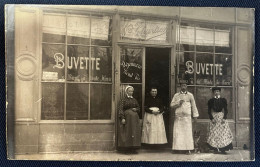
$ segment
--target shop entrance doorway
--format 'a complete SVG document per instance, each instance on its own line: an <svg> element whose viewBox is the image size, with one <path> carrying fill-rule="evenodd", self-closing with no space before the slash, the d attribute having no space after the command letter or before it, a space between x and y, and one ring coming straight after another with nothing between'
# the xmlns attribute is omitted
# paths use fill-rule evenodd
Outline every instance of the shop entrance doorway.
<svg viewBox="0 0 260 167"><path fill-rule="evenodd" d="M169 147L170 145L169 140L170 142L169 131L169 118L170 112L169 114L170 93L170 86L169 82L170 74L170 54L171 49L169 48L154 48L148 47L150 48L146 48L145 63L145 98L146 98L150 95L150 91L149 89L153 86L157 87L158 91L158 92L157 96L161 98L163 102L164 108L164 119L165 127L168 143L169 144L162 145L158 147Z"/></svg>

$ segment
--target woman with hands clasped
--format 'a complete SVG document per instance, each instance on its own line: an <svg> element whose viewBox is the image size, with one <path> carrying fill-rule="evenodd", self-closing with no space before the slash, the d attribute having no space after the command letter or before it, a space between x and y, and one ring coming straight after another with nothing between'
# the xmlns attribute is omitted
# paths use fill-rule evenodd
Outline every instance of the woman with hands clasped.
<svg viewBox="0 0 260 167"><path fill-rule="evenodd" d="M167 140L165 131L165 127L163 117L163 105L161 99L157 97L157 89L156 87L152 87L150 90L150 95L145 101L145 113L143 121L143 125L141 142L143 143L150 144L163 144L167 143Z"/></svg>
<svg viewBox="0 0 260 167"><path fill-rule="evenodd" d="M126 96L122 99L121 100L118 109L119 114L118 129L118 150L120 151L124 151L128 153L137 153L136 151L141 145L141 130L138 113L140 112L140 108L138 103L136 99L133 96L134 88L131 86L127 86L125 89Z"/></svg>
<svg viewBox="0 0 260 167"><path fill-rule="evenodd" d="M208 111L209 117L211 121L209 127L209 132L207 142L208 143L210 148L214 149L215 153L219 153L226 154L225 150L226 151L227 151L233 148L232 143L232 141L233 137L227 121L226 122L228 112L227 107L227 100L224 98L220 97L221 88L217 87L213 87L212 90L214 97L209 100L208 103Z"/></svg>

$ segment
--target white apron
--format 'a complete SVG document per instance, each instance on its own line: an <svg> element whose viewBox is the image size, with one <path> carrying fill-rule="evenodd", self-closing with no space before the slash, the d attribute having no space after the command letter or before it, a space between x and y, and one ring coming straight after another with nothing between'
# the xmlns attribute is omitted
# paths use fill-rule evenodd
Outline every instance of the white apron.
<svg viewBox="0 0 260 167"><path fill-rule="evenodd" d="M172 149L175 150L193 150L194 148L194 144L192 132L192 115L193 117L197 117L199 116L198 112L193 95L191 93L187 92L187 94L184 94L176 93L172 100L171 105L175 105L179 103L179 100L184 100L184 102L181 107L177 108L175 111L175 117L173 131L173 142Z"/></svg>
<svg viewBox="0 0 260 167"><path fill-rule="evenodd" d="M167 143L167 140L165 131L165 127L164 123L163 116L162 114L158 114L156 115L148 113L145 113L144 119L143 122L142 136L141 141L142 143L151 144L163 144Z"/></svg>

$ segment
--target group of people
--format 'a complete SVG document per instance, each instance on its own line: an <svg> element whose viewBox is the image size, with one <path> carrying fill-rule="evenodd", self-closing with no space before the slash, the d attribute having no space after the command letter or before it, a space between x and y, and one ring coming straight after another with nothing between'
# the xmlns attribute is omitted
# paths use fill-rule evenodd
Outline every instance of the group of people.
<svg viewBox="0 0 260 167"><path fill-rule="evenodd" d="M141 148L141 143L150 144L163 144L167 143L165 128L163 117L163 104L160 98L157 97L157 87L151 87L150 92L150 97L145 99L145 114L143 120L143 127L140 126L139 117L140 107L137 101L133 96L134 88L128 85L125 89L126 96L120 101L118 112L119 119L118 124L118 150L130 153L137 153L137 149ZM173 134L172 149L174 153L182 153L191 154L191 151L194 150L194 142L192 130L192 118L196 124L199 114L193 94L187 91L187 85L185 81L180 83L181 90L174 95L170 104L171 110L175 116L173 128ZM219 153L226 154L226 151L232 149L232 142L233 136L226 120L228 111L227 108L227 99L220 97L221 88L217 87L213 87L212 90L214 96L208 102L208 113L210 121L207 139L208 147L214 151L214 153Z"/></svg>

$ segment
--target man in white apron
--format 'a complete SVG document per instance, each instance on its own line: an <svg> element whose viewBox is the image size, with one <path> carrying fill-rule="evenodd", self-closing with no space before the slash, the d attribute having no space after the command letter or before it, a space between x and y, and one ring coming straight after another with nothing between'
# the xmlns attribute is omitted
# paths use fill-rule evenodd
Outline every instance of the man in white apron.
<svg viewBox="0 0 260 167"><path fill-rule="evenodd" d="M172 150L184 151L188 154L190 154L190 150L194 150L194 144L192 132L192 117L194 118L194 122L196 122L199 115L195 102L193 95L193 94L187 91L187 81L185 80L180 80L181 91L175 94L171 102L170 107L174 109L175 113L175 117L173 131L173 141Z"/></svg>

